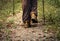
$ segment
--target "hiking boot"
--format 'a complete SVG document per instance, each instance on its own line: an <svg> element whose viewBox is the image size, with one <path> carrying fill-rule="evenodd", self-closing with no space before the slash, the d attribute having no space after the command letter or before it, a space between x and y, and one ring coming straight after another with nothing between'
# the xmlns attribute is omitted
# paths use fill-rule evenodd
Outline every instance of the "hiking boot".
<svg viewBox="0 0 60 41"><path fill-rule="evenodd" d="M33 11L31 14L31 19L32 23L38 23L37 18L37 17L34 13Z"/></svg>
<svg viewBox="0 0 60 41"><path fill-rule="evenodd" d="M27 21L24 23L24 27L27 28L31 27L31 25L29 21Z"/></svg>
<svg viewBox="0 0 60 41"><path fill-rule="evenodd" d="M32 23L37 23L39 22L35 19L31 19L32 21Z"/></svg>

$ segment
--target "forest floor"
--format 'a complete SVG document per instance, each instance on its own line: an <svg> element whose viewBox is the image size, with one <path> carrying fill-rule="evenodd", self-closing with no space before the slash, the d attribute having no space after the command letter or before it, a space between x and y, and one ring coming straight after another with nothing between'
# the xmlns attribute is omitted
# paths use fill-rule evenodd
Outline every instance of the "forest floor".
<svg viewBox="0 0 60 41"><path fill-rule="evenodd" d="M22 21L22 13L19 13L14 16L9 17L7 20L14 19L14 24L16 24L12 27L8 27L7 30L8 28L8 32L4 34L3 35L4 38L1 38L0 36L0 41L58 41L55 37L53 33L51 32L44 31L45 26L41 24L43 23L41 22L42 23L37 23L38 26L33 27L33 26L30 28L23 28L25 27L21 25ZM1 31L4 30L3 28ZM9 25L8 24L8 26L9 26ZM7 33L8 33L8 34L7 35Z"/></svg>

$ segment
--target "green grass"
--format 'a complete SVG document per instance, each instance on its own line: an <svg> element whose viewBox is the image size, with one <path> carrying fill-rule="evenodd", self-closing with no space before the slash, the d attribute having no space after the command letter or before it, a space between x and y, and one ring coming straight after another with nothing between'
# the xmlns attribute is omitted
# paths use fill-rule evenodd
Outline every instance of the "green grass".
<svg viewBox="0 0 60 41"><path fill-rule="evenodd" d="M46 30L50 30L51 28L52 32L54 30L57 34L56 34L59 40L60 38L60 34L59 36L60 32L60 1L58 0L45 0L44 7L44 9L45 19L49 22L45 24L47 25L44 26L46 26ZM0 20L3 19L1 20L6 20L7 19L7 15L8 16L11 14L13 14L13 4L14 3L10 2L7 1L2 4L1 5L2 2L0 0ZM21 0L13 0L15 1L14 4L15 2L14 6L15 6L14 10L15 14L20 13L18 12L22 11L22 7ZM43 18L43 9L42 0L38 0L38 15L39 19L37 20L41 21L39 20ZM3 27L3 23L1 24L0 22L0 28ZM11 23L13 23L13 20L10 20ZM56 2L56 3L55 4L55 2ZM51 22L53 23L50 23ZM13 26L14 26L14 25L13 24ZM58 30L58 33L57 32Z"/></svg>
<svg viewBox="0 0 60 41"><path fill-rule="evenodd" d="M0 19L6 19L8 15L9 16L11 14L13 14L13 2L12 1L10 2L6 1L6 4L4 0L3 2L3 4L0 0L1 4L0 2ZM20 6L21 2L18 0L17 1L15 0L14 3L15 3L14 6L15 6L14 10L15 14L16 12L20 12L21 8L21 4Z"/></svg>
<svg viewBox="0 0 60 41"><path fill-rule="evenodd" d="M46 0L45 0L44 7L45 20L49 21L47 22L46 23L44 32L45 31L49 32L49 31L54 33L57 39L60 39L60 7L57 7L60 5L57 5L60 4L60 3L58 3L58 0L57 3L52 3L50 5L50 3L49 0ZM43 12L42 7L42 0L40 0L38 4L38 11L39 21L42 17L43 19L43 14L42 10ZM53 2L56 1L54 0L53 0ZM50 1L52 1L52 0L50 0Z"/></svg>

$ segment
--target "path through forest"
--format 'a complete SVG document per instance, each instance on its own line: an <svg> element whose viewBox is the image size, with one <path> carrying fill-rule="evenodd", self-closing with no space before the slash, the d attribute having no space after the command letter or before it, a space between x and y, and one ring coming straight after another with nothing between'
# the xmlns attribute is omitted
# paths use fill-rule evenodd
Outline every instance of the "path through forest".
<svg viewBox="0 0 60 41"><path fill-rule="evenodd" d="M43 32L44 26L43 27L42 23L38 23L38 26L29 28L24 28L24 26L20 25L22 22L22 10L21 12L17 14L13 17L9 17L7 20L10 20L12 18L14 19L14 24L16 24L16 28L11 27L13 28L8 28L11 32L9 35L10 39L9 37L9 41L58 41L54 38L54 34L50 32L49 33L45 32L47 31Z"/></svg>

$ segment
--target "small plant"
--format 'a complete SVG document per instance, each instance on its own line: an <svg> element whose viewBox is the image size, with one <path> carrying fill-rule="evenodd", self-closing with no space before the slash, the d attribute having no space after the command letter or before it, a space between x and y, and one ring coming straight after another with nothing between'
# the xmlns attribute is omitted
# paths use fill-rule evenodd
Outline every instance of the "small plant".
<svg viewBox="0 0 60 41"><path fill-rule="evenodd" d="M14 22L14 18L12 18L8 20L8 23L13 24Z"/></svg>

